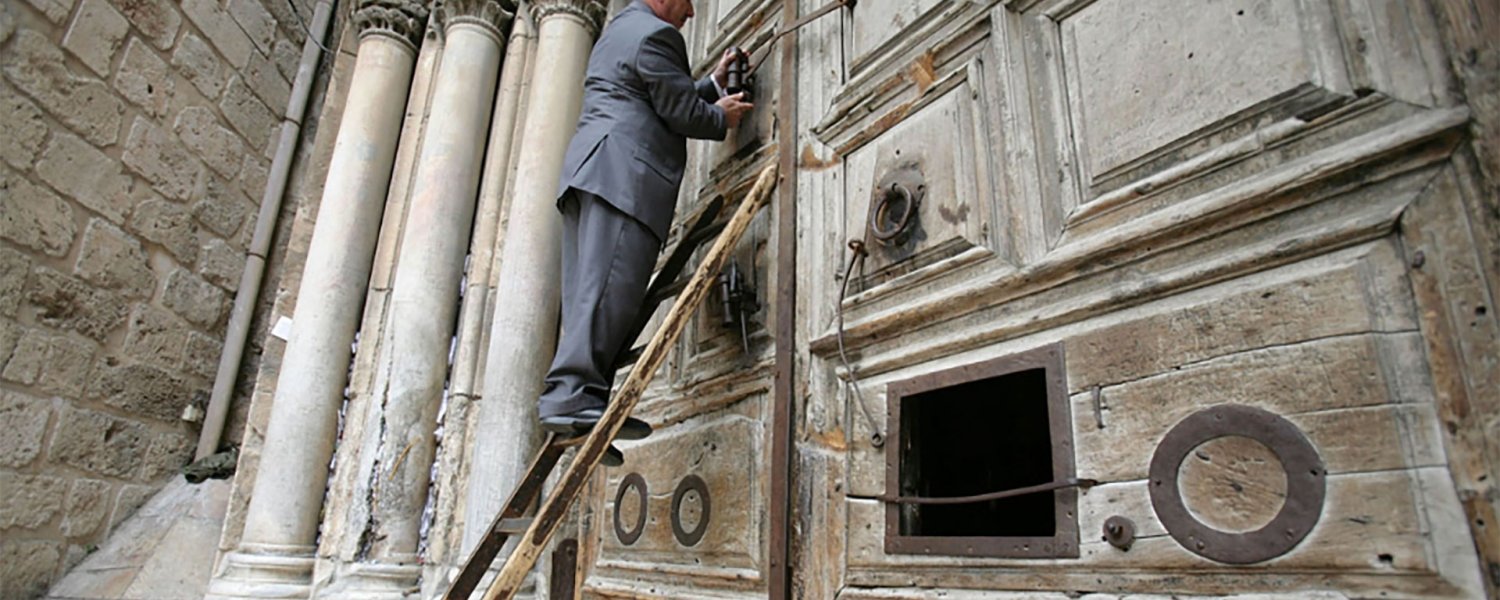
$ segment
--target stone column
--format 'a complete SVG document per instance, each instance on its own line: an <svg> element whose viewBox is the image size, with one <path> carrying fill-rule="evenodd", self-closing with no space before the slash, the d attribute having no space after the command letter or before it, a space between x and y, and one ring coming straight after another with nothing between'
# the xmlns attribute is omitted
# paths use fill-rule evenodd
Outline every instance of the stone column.
<svg viewBox="0 0 1500 600"><path fill-rule="evenodd" d="M293 326L276 389L239 549L226 556L209 591L209 597L231 598L306 597L323 498L355 332L363 302L416 53L416 42L423 29L428 12L424 5L406 0L365 0L356 11L352 22L360 29L358 53L297 298Z"/></svg>
<svg viewBox="0 0 1500 600"><path fill-rule="evenodd" d="M556 341L560 288L560 216L556 208L557 184L566 147L575 129L582 98L582 84L592 43L602 25L606 7L600 0L539 0L531 6L538 33L534 71L538 76L531 89L513 200L501 255L497 287L501 292L496 302L476 427L466 520L465 551L474 545L525 470L539 440L536 404Z"/></svg>
<svg viewBox="0 0 1500 600"><path fill-rule="evenodd" d="M495 279L504 224L511 202L508 192L514 182L515 150L519 148L520 126L524 113L524 97L535 47L535 31L528 17L519 11L509 34L497 101L491 124L470 255L449 388L442 426L444 435L435 485L444 490L464 490L469 484L468 468L473 428L473 405L479 397L482 367L488 350L488 335L496 296ZM463 521L464 493L439 494L428 545L427 562L447 568L467 557L459 553L464 528L454 525Z"/></svg>
<svg viewBox="0 0 1500 600"><path fill-rule="evenodd" d="M414 172L412 193L393 282L389 320L391 369L388 385L380 391L385 409L377 461L379 484L373 488L370 557L373 561L418 567L419 529L427 499L435 446L434 432L444 390L459 301L460 285L472 226L490 116L494 104L504 36L514 13L495 0L446 0L440 10L447 42L434 83L429 120Z"/></svg>

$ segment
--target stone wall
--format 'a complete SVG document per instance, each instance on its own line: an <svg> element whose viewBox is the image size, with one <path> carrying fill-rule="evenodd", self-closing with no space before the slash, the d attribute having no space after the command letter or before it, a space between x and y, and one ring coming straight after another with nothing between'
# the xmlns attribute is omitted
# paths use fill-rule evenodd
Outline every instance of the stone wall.
<svg viewBox="0 0 1500 600"><path fill-rule="evenodd" d="M297 63L311 2L274 0L8 0L0 7L0 271L0 490L0 598L32 598L82 558L192 457L199 426L181 419L187 405L206 403L224 332Z"/></svg>

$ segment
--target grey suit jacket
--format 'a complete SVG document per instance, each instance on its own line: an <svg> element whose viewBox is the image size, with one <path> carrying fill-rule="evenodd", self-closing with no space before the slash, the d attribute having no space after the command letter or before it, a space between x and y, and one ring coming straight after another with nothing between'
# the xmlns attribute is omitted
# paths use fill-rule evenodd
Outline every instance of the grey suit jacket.
<svg viewBox="0 0 1500 600"><path fill-rule="evenodd" d="M595 194L644 224L661 241L665 240L671 223L686 158L686 138L723 140L727 132L724 112L712 103L718 99L718 90L709 78L694 82L691 77L685 42L679 31L654 15L640 0L635 0L610 22L593 48L585 78L583 103L577 129L567 149L558 192L559 201L570 187Z"/></svg>

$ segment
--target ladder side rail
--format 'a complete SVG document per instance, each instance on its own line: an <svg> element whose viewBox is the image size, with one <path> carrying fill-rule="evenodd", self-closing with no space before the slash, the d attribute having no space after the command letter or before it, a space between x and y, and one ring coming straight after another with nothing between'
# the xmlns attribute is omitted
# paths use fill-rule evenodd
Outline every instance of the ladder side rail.
<svg viewBox="0 0 1500 600"><path fill-rule="evenodd" d="M546 440L504 507L496 515L483 539L471 552L461 571L445 594L445 600L467 600L511 535L502 529L502 521L522 517L538 496L545 482L568 446L551 434Z"/></svg>
<svg viewBox="0 0 1500 600"><path fill-rule="evenodd" d="M748 228L758 210L766 204L776 180L777 164L773 162L762 170L747 197L708 252L684 291L678 299L601 419L596 425L561 478L552 495L546 499L530 527L521 538L484 596L485 600L514 597L548 541L559 526L648 384L700 304L715 284L718 272L727 264L734 247Z"/></svg>

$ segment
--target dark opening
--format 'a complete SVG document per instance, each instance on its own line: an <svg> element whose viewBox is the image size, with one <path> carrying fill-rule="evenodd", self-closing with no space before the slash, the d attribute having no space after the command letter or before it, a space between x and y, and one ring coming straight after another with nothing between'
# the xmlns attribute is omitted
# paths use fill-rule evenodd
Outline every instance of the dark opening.
<svg viewBox="0 0 1500 600"><path fill-rule="evenodd" d="M902 397L900 413L902 495L933 497L970 496L1048 483L1053 480L1052 443L1045 369L1030 369ZM978 503L951 505L908 505L901 510L900 531L903 536L1049 537L1057 533L1054 491Z"/></svg>

